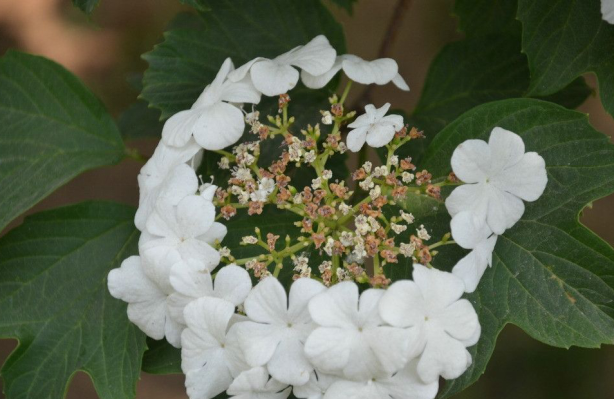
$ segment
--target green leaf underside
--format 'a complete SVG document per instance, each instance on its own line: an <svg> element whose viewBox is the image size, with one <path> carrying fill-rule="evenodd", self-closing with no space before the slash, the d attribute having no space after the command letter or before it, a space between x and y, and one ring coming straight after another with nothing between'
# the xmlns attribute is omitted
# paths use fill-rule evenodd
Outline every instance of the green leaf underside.
<svg viewBox="0 0 615 399"><path fill-rule="evenodd" d="M613 116L613 73L614 63L613 59L614 35L613 26L602 19L599 0L586 1L572 0L519 0L517 18L522 22L523 36L523 52L527 54L532 76L530 91L532 95L549 95L561 89L581 74L588 72L594 72L598 79L601 100L606 111Z"/></svg>
<svg viewBox="0 0 615 399"><path fill-rule="evenodd" d="M80 369L91 376L98 395L103 399L134 398L146 337L126 317L126 304L111 297L107 290L106 277L111 269L119 266L121 261L136 252L139 235L133 224L134 209L124 205L102 202L87 202L43 212L27 217L23 225L11 231L0 240L0 336L18 338L19 345L4 364L2 374L6 399L29 398L62 398L73 374Z"/></svg>
<svg viewBox="0 0 615 399"><path fill-rule="evenodd" d="M256 2L249 0L204 0L195 3L202 9L209 9L192 18L182 15L182 25L187 27L173 29L165 33L165 41L143 56L150 65L144 76L144 89L141 96L152 106L161 109L164 120L180 110L189 109L202 91L214 78L225 58L231 57L236 67L256 57L274 57L308 41L320 34L325 34L334 47L341 53L345 50L343 30L319 0L306 0L298 2L289 2L282 0L267 0Z"/></svg>
<svg viewBox="0 0 615 399"><path fill-rule="evenodd" d="M497 336L506 323L514 323L540 342L559 347L596 347L613 342L613 251L611 247L578 222L578 215L585 205L613 192L613 148L606 137L592 128L584 115L547 102L529 99L509 99L479 106L464 114L445 128L432 142L420 166L428 169L437 179L450 173L450 158L457 145L468 139L487 139L493 127L500 126L515 132L523 138L527 151L537 151L546 161L549 183L543 195L538 201L526 204L526 210L521 220L498 239L493 258L493 266L487 270L476 292L467 296L478 312L482 328L480 343L469 349L474 363L463 376L447 383L440 397L448 397L472 384L483 373L493 350ZM430 199L422 201L438 212L429 216L434 221L424 222L428 228L444 232L450 218L443 205ZM395 278L410 278L411 267L404 265L406 275L399 273ZM449 270L456 262L446 255L449 265L437 265ZM407 208L414 211L418 207L411 202ZM416 218L422 220L420 208Z"/></svg>
<svg viewBox="0 0 615 399"><path fill-rule="evenodd" d="M62 185L82 172L94 168L119 162L124 155L124 146L114 122L97 98L74 76L56 63L40 57L9 51L0 61L0 230L12 220Z"/></svg>
<svg viewBox="0 0 615 399"><path fill-rule="evenodd" d="M100 1L101 0L73 0L73 5L88 15L92 13L95 8L99 5Z"/></svg>
<svg viewBox="0 0 615 399"><path fill-rule="evenodd" d="M514 35L504 34L493 34L485 36L473 37L446 45L435 58L430 67L420 100L409 120L410 124L425 132L426 139L413 141L400 152L401 156L412 155L417 162L430 142L437 133L463 113L478 105L504 99L525 97L530 83L530 73L525 55L521 53L520 38ZM546 99L573 108L581 104L591 91L580 77L561 91Z"/></svg>

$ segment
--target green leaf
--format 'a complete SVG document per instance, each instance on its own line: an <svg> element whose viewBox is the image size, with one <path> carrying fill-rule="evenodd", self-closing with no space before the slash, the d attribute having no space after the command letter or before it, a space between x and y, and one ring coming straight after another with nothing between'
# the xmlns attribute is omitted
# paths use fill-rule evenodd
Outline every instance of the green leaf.
<svg viewBox="0 0 615 399"><path fill-rule="evenodd" d="M330 0L331 2L339 7L343 8L348 14L352 15L353 13L353 8L355 4L359 0Z"/></svg>
<svg viewBox="0 0 615 399"><path fill-rule="evenodd" d="M165 33L165 40L144 56L150 65L144 76L144 88L142 95L151 105L161 110L163 120L177 112L189 108L206 86L211 82L225 58L231 57L236 67L258 56L274 57L308 41L320 34L324 34L341 54L345 49L343 30L319 0L307 0L292 2L281 0L265 0L257 2L250 0L204 0L191 3L203 11L188 23L184 14L182 26L186 27L173 29Z"/></svg>
<svg viewBox="0 0 615 399"><path fill-rule="evenodd" d="M420 99L409 121L414 126L425 132L426 139L413 141L399 154L403 156L412 155L417 162L430 141L437 133L463 113L478 105L497 100L526 96L530 80L530 74L527 64L526 56L521 53L520 37L503 34L474 37L449 44L444 47L431 64ZM573 108L581 104L591 92L580 77L567 88L548 99Z"/></svg>
<svg viewBox="0 0 615 399"><path fill-rule="evenodd" d="M160 139L162 131L163 124L160 120L160 111L149 107L146 101L140 100L133 104L121 114L118 120L118 126L124 139L128 140L143 139Z"/></svg>
<svg viewBox="0 0 615 399"><path fill-rule="evenodd" d="M76 77L54 62L42 58L13 51L9 51L0 61L0 230L12 220L65 183L82 172L94 168L119 162L124 157L124 145L113 120L100 102Z"/></svg>
<svg viewBox="0 0 615 399"><path fill-rule="evenodd" d="M511 35L517 35L521 28L519 23L516 19L517 5L517 0L455 0L454 13L459 19L459 30L463 31L467 37L473 37L505 33Z"/></svg>
<svg viewBox="0 0 615 399"><path fill-rule="evenodd" d="M73 5L88 15L92 13L95 8L99 5L100 0L73 0Z"/></svg>
<svg viewBox="0 0 615 399"><path fill-rule="evenodd" d="M483 373L493 350L497 336L506 323L514 323L540 342L559 347L594 347L613 343L613 249L578 222L578 215L585 205L613 192L613 147L605 136L589 126L587 116L544 101L528 99L511 99L478 106L460 117L444 129L432 142L421 165L439 178L450 173L450 158L457 145L468 139L487 139L493 127L500 126L515 132L523 138L527 151L536 151L545 159L549 182L543 195L538 201L526 204L526 210L521 220L498 239L493 258L493 266L487 270L476 292L468 296L477 310L482 327L480 343L469 349L474 359L471 368L458 379L448 382L441 395L447 397L467 387ZM451 219L441 206L439 225ZM448 258L449 263L445 268L452 267L455 258Z"/></svg>
<svg viewBox="0 0 615 399"><path fill-rule="evenodd" d="M599 82L600 97L606 111L613 116L613 59L614 35L613 26L602 20L599 0L584 1L568 0L519 0L517 17L522 22L523 36L523 52L527 54L532 77L530 92L531 96L546 96L561 89L583 73L592 72L596 74Z"/></svg>
<svg viewBox="0 0 615 399"><path fill-rule="evenodd" d="M165 340L155 340L147 337L147 350L143 356L142 369L144 371L151 374L181 374L181 349L176 348L171 345Z"/></svg>
<svg viewBox="0 0 615 399"><path fill-rule="evenodd" d="M0 240L0 336L18 338L19 345L4 364L1 373L4 380L4 391L7 399L30 398L62 398L74 373L79 370L87 372L91 377L98 395L103 399L134 398L146 338L126 317L126 304L111 297L107 289L106 277L109 271L130 255L136 253L139 233L133 226L134 209L124 205L102 202L87 202L28 216L21 226L11 231Z"/></svg>

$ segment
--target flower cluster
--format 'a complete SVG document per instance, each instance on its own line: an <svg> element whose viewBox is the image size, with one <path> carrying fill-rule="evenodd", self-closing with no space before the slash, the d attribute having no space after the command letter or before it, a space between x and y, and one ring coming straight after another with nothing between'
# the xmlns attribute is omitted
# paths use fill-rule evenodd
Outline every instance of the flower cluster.
<svg viewBox="0 0 615 399"><path fill-rule="evenodd" d="M138 256L131 256L107 276L110 293L128 303L128 318L153 339L164 339L181 350L187 390L191 399L211 398L223 392L239 398L287 398L291 391L298 398L435 398L439 378L457 379L471 363L470 348L480 337L480 325L473 305L461 295L474 290L491 259L497 236L517 222L524 210L523 201L536 201L546 186L545 162L535 153L526 153L520 136L495 127L488 142L470 139L457 148L451 161L454 174L436 182L428 171L417 168L409 157L400 157L397 150L411 140L420 140L424 133L405 125L401 116L388 113L390 105L366 105L363 115L344 108L352 82L364 84L393 84L404 90L409 90L392 59L366 61L354 55L338 55L323 35L274 59L257 58L236 69L229 58L190 109L178 113L165 122L161 143L139 174L140 200L134 223L141 232ZM320 124L297 127L289 114L291 99L288 93L301 79L308 88L322 88L341 70L350 80L341 96L331 96L329 109L319 111ZM456 186L445 202L452 217L450 234L438 238L404 204L409 194L441 200L443 186ZM268 210L293 216L295 234L284 236L257 228L238 242L229 242L225 222L237 218L257 217ZM359 152L366 145L385 148L386 158L381 166L365 160L348 178L333 171L331 160L349 151ZM436 247L455 243L471 250L449 273L432 267ZM224 181L209 181L196 173L205 153L217 156L218 167L230 176ZM262 96L278 96L279 114L262 118L258 111L244 112L243 104L258 104ZM413 279L392 282L384 271L403 260L413 264ZM279 272L291 267L292 283L287 294ZM260 156L269 142L281 151L273 158ZM260 254L242 258L235 256L243 246ZM310 175L294 173L301 169L310 170Z"/></svg>

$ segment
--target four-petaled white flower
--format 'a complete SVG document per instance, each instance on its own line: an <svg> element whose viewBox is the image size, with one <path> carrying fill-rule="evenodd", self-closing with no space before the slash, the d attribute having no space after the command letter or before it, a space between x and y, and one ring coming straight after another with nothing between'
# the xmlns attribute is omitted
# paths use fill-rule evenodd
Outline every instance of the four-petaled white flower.
<svg viewBox="0 0 615 399"><path fill-rule="evenodd" d="M287 399L291 392L291 387L272 378L269 378L267 371L264 367L256 367L241 373L232 383L226 393L237 399Z"/></svg>
<svg viewBox="0 0 615 399"><path fill-rule="evenodd" d="M497 127L492 130L488 143L482 140L468 140L459 145L454 152L451 161L452 170L460 180L467 183L456 188L446 200L446 206L452 217L463 211L470 211L486 222L491 231L499 235L512 226L521 218L525 208L522 200L534 201L540 197L547 185L547 176L544 159L535 152L525 153L525 147L522 139L515 133Z"/></svg>
<svg viewBox="0 0 615 399"><path fill-rule="evenodd" d="M413 337L414 345L409 345L409 358L421 355L416 368L421 379L428 383L436 381L440 375L448 380L459 377L471 363L471 356L465 348L476 344L480 335L480 326L476 312L468 300L460 298L464 291L464 282L450 273L416 264L414 264L413 281L403 280L396 282L389 287L380 302L379 308L381 317L389 324L401 328L407 329L407 333Z"/></svg>
<svg viewBox="0 0 615 399"><path fill-rule="evenodd" d="M182 347L182 369L186 376L186 388L190 399L210 399L228 389L234 378L250 367L245 363L237 338L237 324L233 322L235 307L232 303L222 299L210 297L203 297L192 302L185 308L184 315L187 326L181 335Z"/></svg>
<svg viewBox="0 0 615 399"><path fill-rule="evenodd" d="M138 229L144 231L147 219L152 212L158 199L159 192L166 186L178 181L178 173L182 176L189 176L180 179L181 181L188 180L188 184L183 183L178 187L168 187L167 191L176 195L186 195L195 192L191 191L185 192L185 188L192 190L192 180L195 184L199 184L194 169L184 163L194 159L201 150L200 146L191 139L184 147L172 147L160 142L152 156L142 168L138 176L139 192L139 205L135 217L135 224ZM176 172L175 169L182 169Z"/></svg>
<svg viewBox="0 0 615 399"><path fill-rule="evenodd" d="M377 110L374 105L368 104L365 108L366 113L359 116L355 121L347 126L353 129L348 133L346 145L352 152L358 152L366 142L372 147L377 148L384 146L392 140L396 131L400 130L403 126L403 117L399 115L391 115L385 116L390 107L390 103L387 103Z"/></svg>
<svg viewBox="0 0 615 399"><path fill-rule="evenodd" d="M164 273L169 279L171 267L176 263L183 260L194 259L203 263L206 269L211 270L218 265L220 258L219 252L211 246L216 240L221 241L227 230L225 226L214 221L215 215L215 207L210 201L198 195L187 195L175 206L170 206L163 201L159 204L146 223L147 232L142 235L139 247L140 251L146 262L157 265L160 273Z"/></svg>
<svg viewBox="0 0 615 399"><path fill-rule="evenodd" d="M309 304L309 312L318 327L310 334L305 344L305 353L317 369L325 373L340 374L352 379L366 379L375 376L389 376L404 366L408 360L407 356L408 334L403 330L385 325L378 312L378 304L385 290L368 289L359 296L358 286L353 282L342 282L333 286L326 291L314 297Z"/></svg>
<svg viewBox="0 0 615 399"><path fill-rule="evenodd" d="M179 323L185 324L183 313L185 306L197 298L206 297L216 297L227 301L236 307L244 302L252 286L250 276L246 270L233 264L223 267L217 271L214 285L210 271L205 267L203 263L194 259L183 262L179 262L172 266L170 276L170 282L175 291L168 297L168 305L171 316Z"/></svg>
<svg viewBox="0 0 615 399"><path fill-rule="evenodd" d="M252 366L265 366L273 378L284 383L295 385L302 385L308 381L313 368L305 356L303 348L305 340L312 330L314 326L307 309L308 301L313 297L323 291L325 287L317 281L307 278L300 278L292 284L288 297L281 283L274 277L267 277L254 287L245 301L244 306L245 312L250 320L242 323L239 327L239 342L245 354L247 362Z"/></svg>
<svg viewBox="0 0 615 399"><path fill-rule="evenodd" d="M471 212L465 211L459 213L452 218L451 223L451 231L453 238L459 246L472 250L453 267L452 273L463 281L465 285L465 291L470 293L475 290L487 267L492 265L492 255L497 239L497 235L493 234L484 221L479 219Z"/></svg>
<svg viewBox="0 0 615 399"><path fill-rule="evenodd" d="M341 70L353 81L367 85L371 84L384 85L391 82L399 88L405 91L410 90L403 78L398 72L398 65L393 59L387 58L383 58L370 61L364 60L357 56L349 54L337 56L332 68L319 75L315 75L305 70L301 74L302 81L308 88L319 89L323 87Z"/></svg>
<svg viewBox="0 0 615 399"><path fill-rule="evenodd" d="M163 128L162 139L169 146L182 147L193 137L199 145L208 150L220 150L237 142L243 133L245 124L242 111L234 103L251 103L256 104L260 102L260 94L254 87L249 79L237 81L227 80L227 76L234 68L231 59L227 58L224 62L213 82L205 88L190 110L185 110L177 113L167 120Z"/></svg>
<svg viewBox="0 0 615 399"><path fill-rule="evenodd" d="M293 66L297 67L314 75L321 75L330 69L335 61L336 53L325 36L319 35L303 46L299 46L273 59L257 57L229 74L229 80L237 82L244 80L249 71L253 84L259 91L267 96L274 96L285 93L294 88L299 80L299 73Z"/></svg>
<svg viewBox="0 0 615 399"><path fill-rule="evenodd" d="M131 256L123 261L120 268L112 269L108 276L108 289L112 296L128 303L127 312L129 320L139 327L149 337L160 340L165 337L174 347L180 347L180 338L182 327L171 318L167 304L167 296L171 292L165 282L158 280L159 274L153 273L148 275L147 270L143 265L140 256Z"/></svg>
<svg viewBox="0 0 615 399"><path fill-rule="evenodd" d="M426 383L421 380L417 373L417 360L412 360L401 370L392 376L371 378L364 381L340 380L332 384L326 392L323 399L432 399L436 396L438 389L438 381Z"/></svg>

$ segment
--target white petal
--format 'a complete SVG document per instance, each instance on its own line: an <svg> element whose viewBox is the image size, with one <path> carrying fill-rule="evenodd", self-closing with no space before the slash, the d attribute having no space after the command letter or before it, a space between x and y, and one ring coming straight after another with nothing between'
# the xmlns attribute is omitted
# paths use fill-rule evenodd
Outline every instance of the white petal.
<svg viewBox="0 0 615 399"><path fill-rule="evenodd" d="M414 281L406 280L401 280L392 284L386 291L379 303L379 312L382 319L389 324L396 327L404 327L420 326L424 319L426 311L424 304L424 300L420 289Z"/></svg>
<svg viewBox="0 0 615 399"><path fill-rule="evenodd" d="M384 326L379 327L370 328L363 331L364 339L378 359L384 373L391 375L401 369L407 363L408 359L409 347L411 336L406 329Z"/></svg>
<svg viewBox="0 0 615 399"><path fill-rule="evenodd" d="M467 249L473 249L480 243L487 239L488 236L491 235L491 231L487 225L485 220L481 220L472 213L467 211L466 211L455 214L450 223L452 236L456 243L460 246Z"/></svg>
<svg viewBox="0 0 615 399"><path fill-rule="evenodd" d="M360 59L348 59L343 62L342 67L347 76L352 80L362 84L374 84L383 85L392 81L397 74L398 70L397 62L389 58L383 58L371 61L367 61Z"/></svg>
<svg viewBox="0 0 615 399"><path fill-rule="evenodd" d="M274 277L267 277L259 282L250 293L245 301L244 306L246 314L251 320L262 323L271 323L286 324L287 302L286 292L280 282Z"/></svg>
<svg viewBox="0 0 615 399"><path fill-rule="evenodd" d="M611 0L601 0L601 9L602 19L606 21L613 26L614 22L614 2Z"/></svg>
<svg viewBox="0 0 615 399"><path fill-rule="evenodd" d="M178 322L185 324L183 317L183 311L186 305L194 299L206 296L212 296L213 292L213 285L210 274L203 263L193 259L189 259L188 261L175 264L171 269L170 282L173 287L177 292L172 293L168 298L167 302L171 316Z"/></svg>
<svg viewBox="0 0 615 399"><path fill-rule="evenodd" d="M439 385L437 381L430 383L424 383L420 378L417 371L418 360L411 360L403 369L390 379L378 381L378 384L388 391L390 397L397 399L433 399L437 394Z"/></svg>
<svg viewBox="0 0 615 399"><path fill-rule="evenodd" d="M161 339L164 337L166 313L166 294L153 282L144 274L141 264L141 259L137 256L132 256L123 261L121 267L110 271L107 282L110 293L113 297L117 298L129 303L128 308L128 318L149 336L155 339Z"/></svg>
<svg viewBox="0 0 615 399"><path fill-rule="evenodd" d="M410 89L408 85L400 74L399 73L393 78L392 82L395 86L404 91L410 91Z"/></svg>
<svg viewBox="0 0 615 399"><path fill-rule="evenodd" d="M358 152L363 146L366 140L368 129L368 127L360 127L354 129L349 132L346 140L346 144L349 150L353 152Z"/></svg>
<svg viewBox="0 0 615 399"><path fill-rule="evenodd" d="M331 386L324 395L324 399L391 399L387 392L380 390L377 385L366 381L357 381L339 380L331 385Z"/></svg>
<svg viewBox="0 0 615 399"><path fill-rule="evenodd" d="M297 398L306 399L322 399L324 394L333 383L340 380L339 377L319 372L318 375L316 372L312 372L309 380L307 383L300 386L293 386L293 393Z"/></svg>
<svg viewBox="0 0 615 399"><path fill-rule="evenodd" d="M326 290L325 286L317 281L309 278L300 278L291 285L289 295L288 318L295 323L306 323L311 322L311 320L308 309L308 302L316 295Z"/></svg>
<svg viewBox="0 0 615 399"><path fill-rule="evenodd" d="M215 280L215 296L228 301L236 306L244 302L252 287L251 279L248 273L245 269L233 264L221 268L217 273Z"/></svg>
<svg viewBox="0 0 615 399"><path fill-rule="evenodd" d="M206 233L198 237L200 240L204 241L212 246L216 241L222 242L228 231L226 226L218 222L214 222L210 228Z"/></svg>
<svg viewBox="0 0 615 399"><path fill-rule="evenodd" d="M184 325L179 323L172 319L167 311L165 322L165 338L170 344L176 348L181 348L181 334L184 329Z"/></svg>
<svg viewBox="0 0 615 399"><path fill-rule="evenodd" d="M189 141L193 133L195 125L200 116L200 112L193 110L184 110L175 114L166 121L163 127L162 138L165 144L175 147L181 147L186 145Z"/></svg>
<svg viewBox="0 0 615 399"><path fill-rule="evenodd" d="M261 94L254 86L250 77L246 77L238 82L227 81L222 88L220 99L227 102L234 103L245 103L258 104L261 98Z"/></svg>
<svg viewBox="0 0 615 399"><path fill-rule="evenodd" d="M458 377L469 367L467 352L463 344L451 337L445 332L441 330L435 329L429 332L429 339L419 360L417 369L419 375L424 382L429 383L437 381L440 375L446 379L453 379Z"/></svg>
<svg viewBox="0 0 615 399"><path fill-rule="evenodd" d="M181 238L195 238L207 233L210 228L213 224L215 219L215 208L213 204L200 196L196 195L190 195L181 200L177 206L177 222L180 230Z"/></svg>
<svg viewBox="0 0 615 399"><path fill-rule="evenodd" d="M170 272L173 265L181 261L181 256L177 250L172 240L162 239L155 239L139 247L142 255L142 262L143 270L149 279L156 283L159 288L169 295L173 290L170 281Z"/></svg>
<svg viewBox="0 0 615 399"><path fill-rule="evenodd" d="M234 144L241 138L245 126L242 112L237 107L223 102L219 102L201 110L201 115L195 124L194 129L194 137L197 143L207 150L220 150Z"/></svg>
<svg viewBox="0 0 615 399"><path fill-rule="evenodd" d="M427 305L431 309L443 309L459 299L464 294L464 285L462 280L450 273L433 268L428 268L420 264L414 264L413 277L414 281L420 289Z"/></svg>
<svg viewBox="0 0 615 399"><path fill-rule="evenodd" d="M534 152L530 152L523 155L519 162L510 167L503 170L497 175L492 177L490 181L493 185L518 197L526 201L536 201L543 193L547 183L547 176L545 162L541 156Z"/></svg>
<svg viewBox="0 0 615 399"><path fill-rule="evenodd" d="M341 70L343 58L337 57L332 67L326 72L320 75L313 75L304 70L301 73L301 77L302 81L306 87L313 89L318 89L322 88Z"/></svg>
<svg viewBox="0 0 615 399"><path fill-rule="evenodd" d="M210 356L203 367L187 372L185 381L186 391L190 399L210 399L223 392L229 387L233 379L229 370L225 366L222 350L218 356Z"/></svg>
<svg viewBox="0 0 615 399"><path fill-rule="evenodd" d="M160 195L157 202L163 206L167 205L174 206L178 204L183 198L196 192L198 188L198 178L194 170L186 164L181 164L170 170L168 176L164 180L161 186Z"/></svg>
<svg viewBox="0 0 615 399"><path fill-rule="evenodd" d="M492 231L498 235L500 235L507 229L512 227L523 215L525 208L522 200L510 193L499 190L498 188L492 187L488 192L487 224Z"/></svg>
<svg viewBox="0 0 615 399"><path fill-rule="evenodd" d="M243 372L233 381L226 394L235 395L241 399L286 399L290 394L292 388L283 389L287 386L273 379L269 379L266 369L262 367L258 367Z"/></svg>
<svg viewBox="0 0 615 399"><path fill-rule="evenodd" d="M342 282L332 286L326 291L313 297L309 303L308 308L312 318L319 326L350 328L357 326L359 293L357 285L352 282Z"/></svg>
<svg viewBox="0 0 615 399"><path fill-rule="evenodd" d="M453 268L452 273L463 281L465 286L465 292L469 293L474 292L487 267L491 262L492 254L497 238L496 234L481 243L473 250L458 262Z"/></svg>
<svg viewBox="0 0 615 399"><path fill-rule="evenodd" d="M386 124L382 124L378 123L368 130L367 134L366 139L368 145L374 148L379 148L384 146L390 142L393 138L395 134L396 130L393 125Z"/></svg>
<svg viewBox="0 0 615 399"><path fill-rule="evenodd" d="M438 326L453 338L463 342L476 337L476 330L480 328L477 314L471 303L465 299L460 299L434 315L429 321L429 323L436 322Z"/></svg>
<svg viewBox="0 0 615 399"><path fill-rule="evenodd" d="M253 65L251 71L251 76L255 87L261 92L267 96L276 96L280 94L286 93L295 87L299 78L299 72L291 66L286 64L281 64L274 61L264 60Z"/></svg>
<svg viewBox="0 0 615 399"><path fill-rule="evenodd" d="M243 80L247 76L251 69L254 64L268 59L261 57L257 57L228 74L227 79L233 82L238 82Z"/></svg>
<svg viewBox="0 0 615 399"><path fill-rule="evenodd" d="M489 147L491 155L491 162L490 171L492 176L498 173L502 170L518 163L521 159L525 151L525 147L523 141L520 136L512 132L496 126L492 131L489 140Z"/></svg>
<svg viewBox="0 0 615 399"><path fill-rule="evenodd" d="M304 353L304 346L298 339L290 338L286 338L280 342L274 354L268 363L267 368L272 377L281 382L286 384L297 385L301 385L306 384L314 368L307 359Z"/></svg>
<svg viewBox="0 0 615 399"><path fill-rule="evenodd" d="M348 364L353 347L353 337L358 335L358 332L352 334L349 330L337 328L320 327L314 330L309 336L305 343L304 350L307 357L318 370L327 373L334 374L342 371L344 367Z"/></svg>
<svg viewBox="0 0 615 399"><path fill-rule="evenodd" d="M386 290L378 289L368 289L361 294L359 301L359 311L357 320L358 326L373 326L380 325L382 321L379 314L379 303Z"/></svg>
<svg viewBox="0 0 615 399"><path fill-rule="evenodd" d="M249 321L237 323L239 344L245 356L247 363L253 367L266 365L268 363L275 352L278 345L283 337L283 333L279 327L266 324L257 323Z"/></svg>
<svg viewBox="0 0 615 399"><path fill-rule="evenodd" d="M468 183L476 183L485 181L491 171L491 152L488 144L482 140L466 140L455 149L451 158L451 164L454 174L462 181Z"/></svg>
<svg viewBox="0 0 615 399"><path fill-rule="evenodd" d="M490 188L488 184L480 183L474 184L465 184L455 188L447 198L445 202L446 207L450 215L455 216L458 212L468 211L472 212L479 220L486 220L489 204L489 192Z"/></svg>
<svg viewBox="0 0 615 399"><path fill-rule="evenodd" d="M213 344L214 340L218 342L224 342L227 328L230 320L234 313L234 306L227 301L218 298L210 297L203 297L197 299L186 306L184 313L184 318L189 329L198 334L202 341L202 348L208 347Z"/></svg>
<svg viewBox="0 0 615 399"><path fill-rule="evenodd" d="M182 242L178 245L177 249L183 259L188 259L192 258L203 262L207 269L212 270L220 263L220 253L202 240L190 238Z"/></svg>
<svg viewBox="0 0 615 399"><path fill-rule="evenodd" d="M276 61L296 66L304 70L312 75L319 75L323 74L331 69L336 59L336 52L330 44L327 38L323 35L318 35L305 45L291 51L276 58Z"/></svg>

